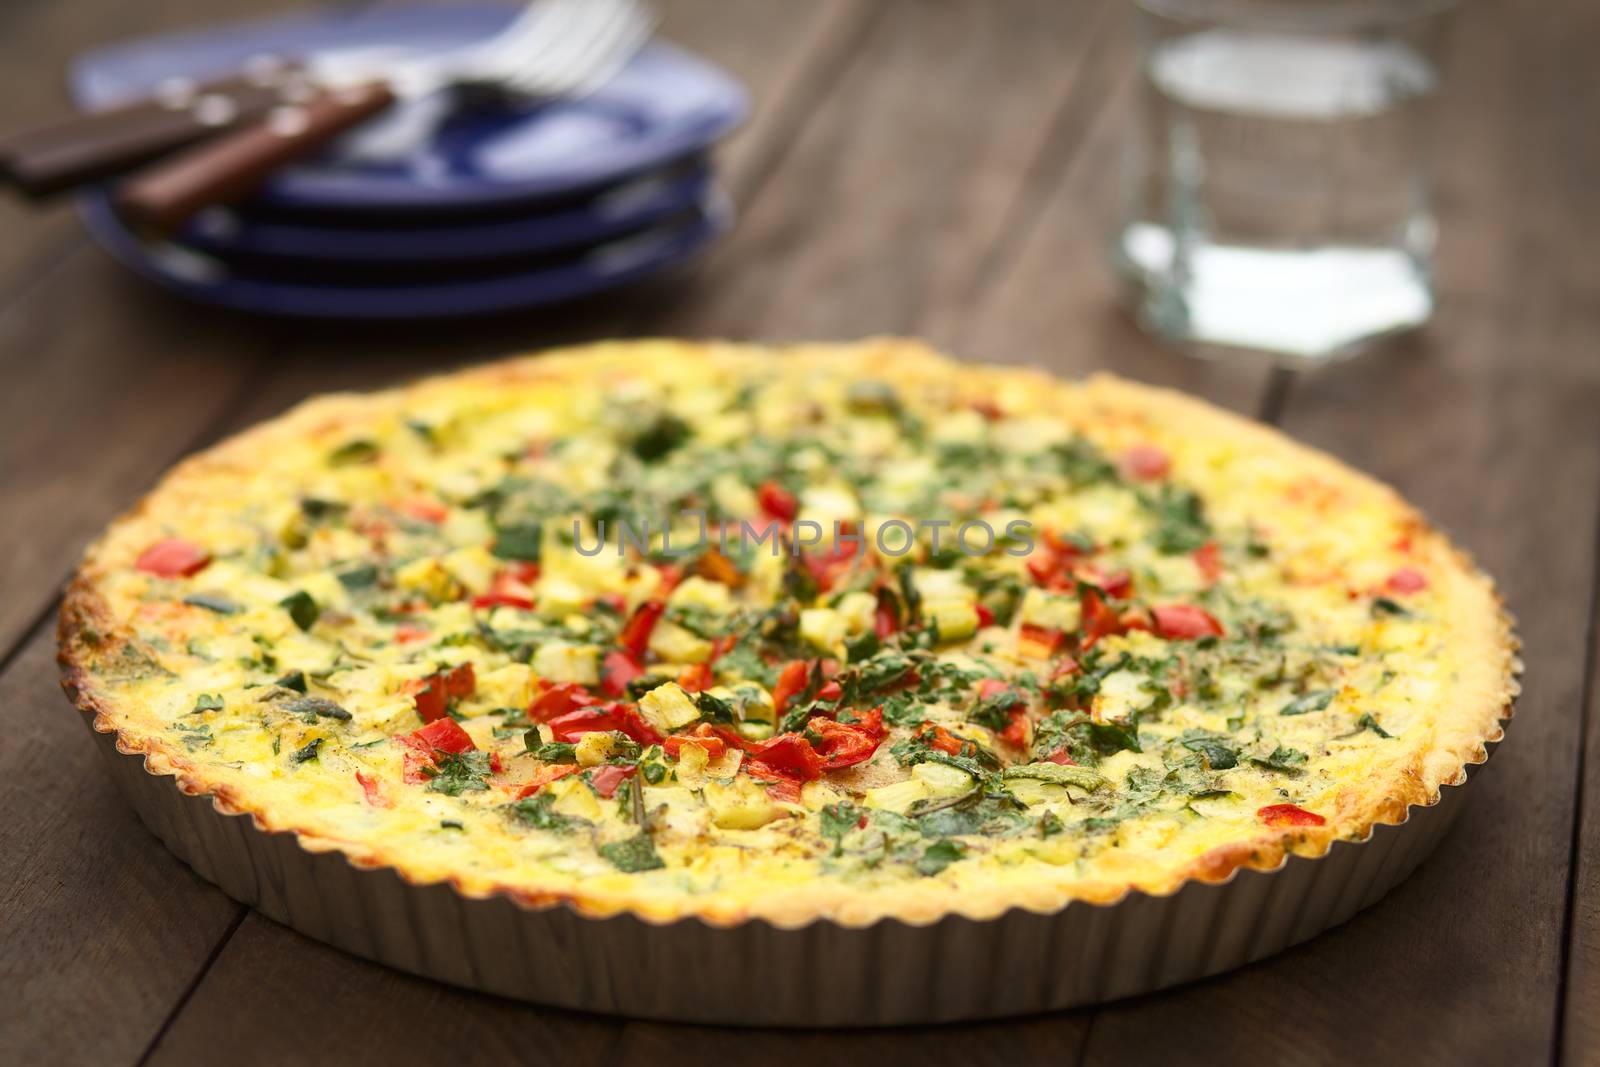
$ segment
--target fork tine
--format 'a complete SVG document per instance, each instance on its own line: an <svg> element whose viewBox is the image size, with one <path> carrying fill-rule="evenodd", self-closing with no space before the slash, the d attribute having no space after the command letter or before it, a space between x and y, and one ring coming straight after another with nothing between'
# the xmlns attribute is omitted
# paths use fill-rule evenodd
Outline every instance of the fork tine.
<svg viewBox="0 0 1600 1067"><path fill-rule="evenodd" d="M550 95L586 91L614 75L648 38L655 20L646 8L630 0L604 0L590 3L591 10L603 16L585 28L585 35L567 37L563 48L553 56L545 52L538 60L520 55L505 73L505 82L517 91Z"/></svg>
<svg viewBox="0 0 1600 1067"><path fill-rule="evenodd" d="M596 56L587 69L575 73L562 91L571 95L585 95L615 77L628 63L653 32L653 24L644 20L628 20L604 54Z"/></svg>
<svg viewBox="0 0 1600 1067"><path fill-rule="evenodd" d="M585 26L582 34L575 33L568 36L564 43L566 47L543 63L530 63L523 59L512 74L522 71L533 72L533 76L550 85L559 86L569 81L574 71L581 71L589 65L592 57L606 55L621 26L633 15L627 2L591 2L590 9L596 17Z"/></svg>

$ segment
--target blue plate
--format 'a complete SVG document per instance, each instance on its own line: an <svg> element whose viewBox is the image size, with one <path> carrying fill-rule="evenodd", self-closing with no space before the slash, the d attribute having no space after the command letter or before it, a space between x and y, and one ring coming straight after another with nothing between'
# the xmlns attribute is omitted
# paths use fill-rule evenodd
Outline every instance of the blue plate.
<svg viewBox="0 0 1600 1067"><path fill-rule="evenodd" d="M572 195L692 156L732 129L748 110L745 92L727 74L681 49L657 41L643 49L617 77L587 97L520 108L452 110L445 94L404 102L341 141L324 156L281 171L260 191L260 203L282 208L361 210L462 209ZM498 7L387 8L319 13L123 43L79 57L71 74L71 88L80 106L95 107L149 91L161 80L175 76L210 77L230 71L261 53L300 55L320 50L393 46L435 50L487 37L505 25L518 9Z"/></svg>
<svg viewBox="0 0 1600 1067"><path fill-rule="evenodd" d="M415 280L399 283L312 283L286 277L260 278L181 244L143 242L118 218L104 194L86 194L78 203L88 230L113 256L137 274L169 290L203 302L255 313L302 318L361 320L420 320L484 315L560 303L616 287L679 264L706 246L729 226L732 212L721 193L714 191L707 201L685 217L607 242L554 262L443 281Z"/></svg>
<svg viewBox="0 0 1600 1067"><path fill-rule="evenodd" d="M648 173L611 186L589 199L533 213L503 216L459 218L436 224L377 221L340 215L317 221L216 207L202 214L179 235L179 243L230 260L313 260L326 263L379 264L483 260L578 249L648 227L695 208L711 193L712 181L709 167L701 160L687 165Z"/></svg>

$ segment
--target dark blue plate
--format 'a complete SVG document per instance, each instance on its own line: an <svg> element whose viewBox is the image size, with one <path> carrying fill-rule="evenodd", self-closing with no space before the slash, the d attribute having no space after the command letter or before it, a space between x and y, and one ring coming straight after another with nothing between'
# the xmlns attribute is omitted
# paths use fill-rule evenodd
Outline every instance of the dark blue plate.
<svg viewBox="0 0 1600 1067"><path fill-rule="evenodd" d="M283 170L259 194L260 203L285 208L360 210L458 209L573 195L698 153L741 121L748 104L742 88L721 70L680 49L657 41L646 47L616 78L587 97L521 108L451 110L443 96L407 101L341 141L323 157ZM173 76L212 77L263 53L298 55L321 50L379 46L417 47L433 50L486 37L501 28L518 9L500 7L386 8L319 13L123 43L79 57L70 76L75 99L92 108L144 92Z"/></svg>
<svg viewBox="0 0 1600 1067"><path fill-rule="evenodd" d="M701 159L687 165L647 173L611 186L588 200L533 213L459 218L436 224L376 221L335 215L320 221L278 216L215 207L202 214L179 235L180 243L229 260L280 259L373 264L483 260L577 249L648 227L696 207L709 195L712 185L709 167Z"/></svg>
<svg viewBox="0 0 1600 1067"><path fill-rule="evenodd" d="M79 198L80 213L89 231L115 258L139 275L183 296L238 310L287 317L358 320L418 320L482 315L555 304L610 289L678 264L706 246L730 224L731 212L724 197L714 191L705 204L679 219L607 242L553 262L546 260L533 267L453 279L361 284L313 283L285 277L258 278L204 253L172 242L153 243L140 240L115 214L105 194L91 193Z"/></svg>

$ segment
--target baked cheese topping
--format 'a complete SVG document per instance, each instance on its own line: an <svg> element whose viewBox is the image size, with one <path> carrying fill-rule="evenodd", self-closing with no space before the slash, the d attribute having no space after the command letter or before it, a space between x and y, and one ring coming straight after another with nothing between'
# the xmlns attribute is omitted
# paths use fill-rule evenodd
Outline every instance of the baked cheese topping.
<svg viewBox="0 0 1600 1067"><path fill-rule="evenodd" d="M1429 800L1494 738L1513 689L1513 643L1488 582L1388 490L1272 433L1183 398L1106 378L1072 385L1022 370L948 362L906 341L780 350L650 341L523 359L376 395L320 399L185 464L92 550L63 614L68 679L125 747L274 829L292 829L414 879L665 918L873 921L1109 899L1324 849Z"/></svg>

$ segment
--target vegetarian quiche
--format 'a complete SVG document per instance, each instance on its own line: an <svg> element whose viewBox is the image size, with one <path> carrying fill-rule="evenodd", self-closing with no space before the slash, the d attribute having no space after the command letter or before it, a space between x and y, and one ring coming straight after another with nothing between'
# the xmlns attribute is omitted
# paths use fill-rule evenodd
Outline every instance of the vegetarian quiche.
<svg viewBox="0 0 1600 1067"><path fill-rule="evenodd" d="M949 361L910 341L779 348L666 341L616 343L517 359L380 393L321 397L185 462L90 550L61 612L65 685L121 747L223 809L420 884L448 880L462 892L666 920L872 923L1114 900L1324 851L1431 802L1496 740L1515 691L1515 642L1490 582L1391 490L1271 431L1178 395L1105 377L1069 384L1032 371Z"/></svg>

